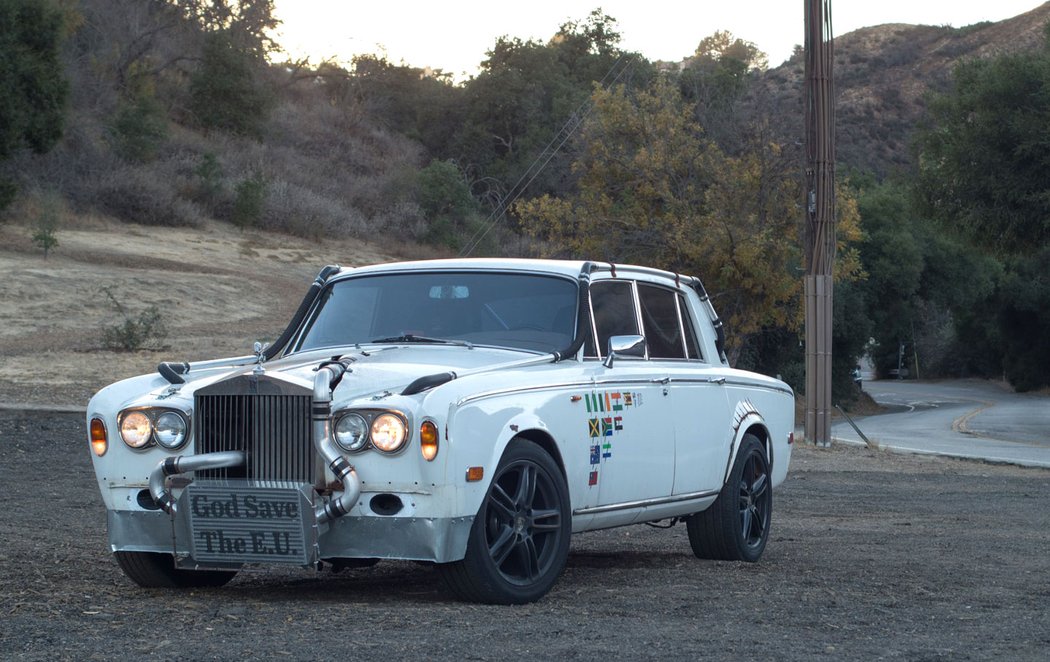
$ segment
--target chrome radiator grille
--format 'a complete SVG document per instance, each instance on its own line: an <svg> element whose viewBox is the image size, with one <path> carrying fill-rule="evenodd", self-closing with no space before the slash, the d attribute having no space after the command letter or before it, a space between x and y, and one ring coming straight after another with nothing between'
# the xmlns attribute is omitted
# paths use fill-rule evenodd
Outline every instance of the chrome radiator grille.
<svg viewBox="0 0 1050 662"><path fill-rule="evenodd" d="M197 476L215 478L245 478L255 481L282 481L315 483L317 476L317 455L313 447L311 431L311 395L236 394L199 394L195 398L194 433L197 454L231 450L242 450L246 452L247 463L244 467L198 471Z"/></svg>

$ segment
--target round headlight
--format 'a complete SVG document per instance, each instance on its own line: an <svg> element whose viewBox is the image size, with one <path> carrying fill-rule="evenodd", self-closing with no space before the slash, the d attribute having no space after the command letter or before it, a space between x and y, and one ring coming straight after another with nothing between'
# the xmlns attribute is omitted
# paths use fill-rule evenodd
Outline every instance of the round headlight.
<svg viewBox="0 0 1050 662"><path fill-rule="evenodd" d="M382 452L392 453L400 449L406 441L407 431L405 424L400 418L392 414L382 414L373 421L371 428L371 439L374 446Z"/></svg>
<svg viewBox="0 0 1050 662"><path fill-rule="evenodd" d="M161 414L156 420L155 426L155 434L157 442L162 446L169 449L174 449L178 447L186 440L187 434L187 427L185 419L175 412L169 411Z"/></svg>
<svg viewBox="0 0 1050 662"><path fill-rule="evenodd" d="M358 414L351 413L343 416L337 421L335 428L335 440L339 446L348 451L358 451L364 448L368 438L367 434L368 428L366 421Z"/></svg>
<svg viewBox="0 0 1050 662"><path fill-rule="evenodd" d="M129 446L133 448L142 448L149 442L152 432L152 425L148 416L144 413L140 411L133 411L126 414L122 419L120 423L120 434L123 441Z"/></svg>

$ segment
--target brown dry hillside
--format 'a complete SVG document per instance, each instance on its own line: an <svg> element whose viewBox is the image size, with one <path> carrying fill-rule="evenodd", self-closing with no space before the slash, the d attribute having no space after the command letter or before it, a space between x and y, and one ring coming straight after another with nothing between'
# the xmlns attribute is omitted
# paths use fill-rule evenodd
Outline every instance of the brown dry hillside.
<svg viewBox="0 0 1050 662"><path fill-rule="evenodd" d="M342 240L313 241L260 231L240 232L225 223L207 223L195 229L151 227L120 223L107 218L69 218L58 233L59 245L47 258L30 240L31 229L19 224L0 225L0 404L70 405L83 407L95 390L118 379L152 371L160 360L188 361L249 354L254 340L270 341L283 330L313 278L324 264L351 266L392 261L390 250L366 242ZM164 340L137 351L117 352L103 347L102 330L123 320L101 288L108 288L133 317L155 305L168 332Z"/></svg>
<svg viewBox="0 0 1050 662"><path fill-rule="evenodd" d="M910 144L914 129L921 119L925 108L924 97L929 92L941 92L948 89L953 69L965 60L1044 48L1044 30L1050 18L1050 2L1006 21L960 27L890 24L864 28L835 37L835 81L837 96L837 153L839 163L883 175L911 164ZM784 128L790 135L801 136L803 60L798 55L784 64L766 73L754 98L755 103L770 104L774 117L787 118Z"/></svg>

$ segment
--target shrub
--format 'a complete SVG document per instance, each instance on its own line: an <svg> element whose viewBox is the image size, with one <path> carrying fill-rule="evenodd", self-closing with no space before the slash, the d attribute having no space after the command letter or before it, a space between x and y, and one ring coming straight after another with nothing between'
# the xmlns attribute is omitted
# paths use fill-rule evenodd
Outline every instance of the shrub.
<svg viewBox="0 0 1050 662"><path fill-rule="evenodd" d="M104 326L102 330L102 342L105 347L117 351L136 351L154 343L158 346L168 336L158 308L152 304L136 316L131 316L112 292L112 288L107 286L99 289L109 300L122 321L110 326Z"/></svg>
<svg viewBox="0 0 1050 662"><path fill-rule="evenodd" d="M223 187L222 179L223 175L222 167L214 153L208 152L201 157L199 165L195 168L194 173L197 179L196 184L197 195L200 200L208 204L213 204L220 199Z"/></svg>
<svg viewBox="0 0 1050 662"><path fill-rule="evenodd" d="M156 98L143 92L131 100L126 100L122 102L110 129L115 150L125 159L137 162L147 162L154 159L168 135L167 115Z"/></svg>
<svg viewBox="0 0 1050 662"><path fill-rule="evenodd" d="M198 121L204 128L217 128L241 135L259 135L273 103L272 95L258 78L256 71L259 65L255 56L251 52L236 46L228 34L218 32L208 36L203 50L201 64L190 80L190 107Z"/></svg>
<svg viewBox="0 0 1050 662"><path fill-rule="evenodd" d="M162 181L154 174L139 168L115 171L109 179L101 183L95 192L96 202L100 210L128 222L150 225L179 226L199 226L204 218L199 207L190 201L180 198L168 182Z"/></svg>
<svg viewBox="0 0 1050 662"><path fill-rule="evenodd" d="M33 233L30 239L44 251L44 259L46 260L51 249L57 246L59 242L56 235L61 219L65 213L65 203L57 192L47 192L34 195L33 206L36 210L33 214Z"/></svg>
<svg viewBox="0 0 1050 662"><path fill-rule="evenodd" d="M261 218L266 197L267 187L266 182L260 174L256 173L252 177L245 179L238 183L235 189L235 198L232 211L231 220L236 226L242 229L249 226L258 225Z"/></svg>

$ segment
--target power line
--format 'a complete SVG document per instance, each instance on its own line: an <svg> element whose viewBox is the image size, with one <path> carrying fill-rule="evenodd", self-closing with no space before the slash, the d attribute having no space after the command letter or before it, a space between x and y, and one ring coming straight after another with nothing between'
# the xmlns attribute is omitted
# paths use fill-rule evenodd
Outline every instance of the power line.
<svg viewBox="0 0 1050 662"><path fill-rule="evenodd" d="M579 128L592 110L594 105L592 98L589 94L587 99L579 105L560 129L502 199L497 204L482 227L475 232L460 253L460 257L468 257L474 251L495 225L504 219L509 208L524 192L564 145ZM617 59L599 82L600 86L605 89L619 82L634 63L634 55L623 53Z"/></svg>

